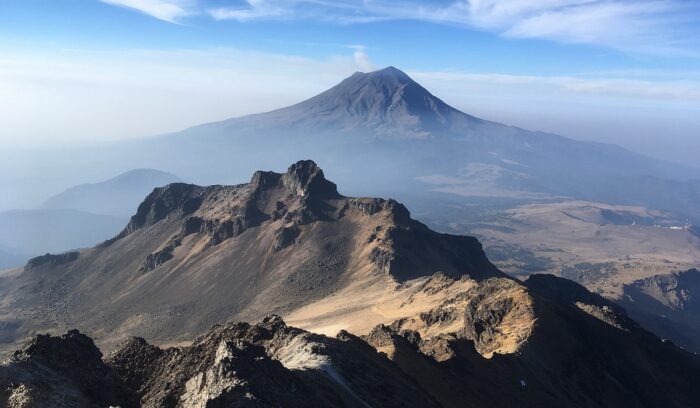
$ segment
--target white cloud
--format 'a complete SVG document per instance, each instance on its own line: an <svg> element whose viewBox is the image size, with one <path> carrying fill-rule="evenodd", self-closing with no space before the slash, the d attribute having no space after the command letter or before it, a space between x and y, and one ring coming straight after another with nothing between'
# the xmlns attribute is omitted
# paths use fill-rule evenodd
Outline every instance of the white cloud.
<svg viewBox="0 0 700 408"><path fill-rule="evenodd" d="M632 79L620 77L601 77L597 75L567 76L544 76L518 75L495 73L474 73L449 71L445 72L415 72L411 73L417 80L450 83L459 88L471 83L489 83L507 89L514 90L520 86L548 87L553 90L570 94L586 94L617 98L645 99L659 102L666 101L678 101L696 104L700 101L700 80L689 80L685 81L671 80L654 80Z"/></svg>
<svg viewBox="0 0 700 408"><path fill-rule="evenodd" d="M671 21L680 19L681 15L673 15L680 9L669 2L652 1L630 2L603 2L599 1L566 7L549 9L520 16L503 27L505 35L514 37L550 39L565 42L597 44L634 52L654 53L663 52L683 52L675 43L679 34Z"/></svg>
<svg viewBox="0 0 700 408"><path fill-rule="evenodd" d="M418 0L398 3L386 0L339 0L335 1L317 0L248 0L246 7L231 8L227 7L208 10L216 20L235 20L244 22L259 19L312 19L345 24L363 23L396 19L426 21L441 24L447 24L494 32L508 37L545 39L559 42L593 44L630 52L656 54L688 54L697 55L697 42L700 5L679 0L452 0L445 2Z"/></svg>
<svg viewBox="0 0 700 408"><path fill-rule="evenodd" d="M366 52L364 46L351 46L356 50L353 54L353 58L356 65L363 71L372 71L376 69L376 65L372 62L370 58Z"/></svg>
<svg viewBox="0 0 700 408"><path fill-rule="evenodd" d="M644 54L700 56L699 27L700 3L681 0L417 0L402 2L382 0L245 0L239 6L205 7L206 2L199 0L99 0L105 3L134 9L165 21L176 22L187 16L206 12L215 20L232 20L240 22L249 22L257 20L312 20L343 24L357 24L391 20L412 20L459 26L492 32L511 38L541 39L565 43L582 43L608 47L627 52Z"/></svg>
<svg viewBox="0 0 700 408"><path fill-rule="evenodd" d="M209 10L210 15L217 20L235 20L243 22L259 19L268 18L282 18L287 16L291 16L290 10L282 5L280 1L256 0L246 0L248 6L244 8L222 7Z"/></svg>
<svg viewBox="0 0 700 408"><path fill-rule="evenodd" d="M101 2L112 5L136 10L143 13L164 21L175 23L181 18L193 14L195 5L194 0L100 0Z"/></svg>

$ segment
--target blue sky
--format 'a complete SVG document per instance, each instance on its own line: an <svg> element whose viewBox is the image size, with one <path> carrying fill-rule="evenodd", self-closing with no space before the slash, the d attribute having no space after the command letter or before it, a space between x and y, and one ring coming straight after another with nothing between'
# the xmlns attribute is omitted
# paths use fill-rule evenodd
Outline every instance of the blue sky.
<svg viewBox="0 0 700 408"><path fill-rule="evenodd" d="M321 91L357 70L366 71L392 64L402 69L453 106L479 116L532 129L547 130L575 138L615 142L641 152L684 162L693 162L700 145L700 5L694 1L537 0L496 0L395 2L380 0L250 0L246 1L164 0L3 0L0 7L0 142L23 146L108 140L169 132L195 124L285 106Z"/></svg>

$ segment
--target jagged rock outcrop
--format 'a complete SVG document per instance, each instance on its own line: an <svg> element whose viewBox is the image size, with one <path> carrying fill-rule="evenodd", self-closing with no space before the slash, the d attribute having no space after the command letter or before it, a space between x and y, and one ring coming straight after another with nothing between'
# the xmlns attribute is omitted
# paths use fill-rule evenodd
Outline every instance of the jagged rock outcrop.
<svg viewBox="0 0 700 408"><path fill-rule="evenodd" d="M72 329L60 337L41 335L35 337L14 353L10 359L0 364L0 406L11 408L21 408L103 407L120 405L125 408L133 406L133 402L128 393L112 370L103 363L102 354L90 338Z"/></svg>
<svg viewBox="0 0 700 408"><path fill-rule="evenodd" d="M30 270L39 266L46 265L50 267L54 267L63 264L74 261L78 258L78 252L73 251L60 254L53 254L47 253L47 254L30 259L25 266L25 270Z"/></svg>
<svg viewBox="0 0 700 408"><path fill-rule="evenodd" d="M296 163L289 167L287 173L282 176L282 182L289 191L294 195L311 199L327 199L340 198L336 185L326 179L321 169L312 161L305 160Z"/></svg>
<svg viewBox="0 0 700 408"><path fill-rule="evenodd" d="M90 339L74 331L60 337L38 336L0 367L0 403L12 408L31 407L97 406L197 408L204 407L512 407L515 400L521 407L632 407L645 406L692 407L700 395L696 385L700 377L700 363L685 352L639 329L621 330L599 321L561 297L547 298L533 293L526 304L540 310L530 339L515 353L483 356L476 350L477 343L462 334L447 331L424 337L415 331L401 328L401 321L391 325L378 325L361 339L343 330L332 338L288 326L279 316L269 315L257 324L231 323L215 326L187 346L160 349L141 338L127 338L103 360ZM471 287L474 295L499 297L499 287L509 291L525 285L491 280ZM484 319L479 323L487 332L508 336L499 319ZM511 297L514 304L523 302L522 298ZM463 313L472 314L468 307Z"/></svg>
<svg viewBox="0 0 700 408"><path fill-rule="evenodd" d="M407 208L392 200L342 197L313 162L303 160L284 173L259 172L245 185L202 187L178 184L155 190L144 202L125 230L114 239L64 262L45 262L26 269L3 295L0 318L11 318L14 340L36 328L73 327L91 331L110 356L103 365L98 352L67 354L84 361L76 365L87 377L65 370L33 351L31 368L19 359L4 366L3 397L16 402L28 395L40 402L45 389L64 389L84 404L112 404L91 392L93 383L108 390L104 398L120 397L121 407L288 406L511 406L514 400L522 406L649 406L686 407L700 400L698 359L643 330L614 305L577 284L552 276L535 276L523 284L506 276L488 262L477 239L437 233L411 218ZM228 323L209 329L212 324L230 321L256 321L271 312L282 314L291 327L278 317L267 317L258 324ZM197 338L191 345L167 349L149 344L177 343ZM20 372L31 372L33 380L15 381Z"/></svg>
<svg viewBox="0 0 700 408"><path fill-rule="evenodd" d="M700 393L693 384L700 378L700 363L697 357L663 341L642 329L627 317L621 309L575 283L553 276L539 276L524 284L515 281L495 278L473 284L461 292L464 300L456 311L443 305L414 319L400 319L389 325L379 325L362 338L385 354L444 406L461 407L468 401L472 406L511 407L516 400L518 406L538 407L589 406L593 407L692 406L700 397ZM453 295L454 285L463 286L458 280L446 286L437 285L445 294ZM446 322L438 332L428 330L434 322ZM604 317L590 311L606 310ZM449 324L455 320L455 316L461 317L458 324Z"/></svg>
<svg viewBox="0 0 700 408"><path fill-rule="evenodd" d="M103 361L101 354L89 338L74 330L61 337L37 336L0 367L0 403L7 408L44 407L172 407L193 408L216 407L403 407L411 406L438 407L437 403L389 360L360 339L345 332L332 339L289 327L278 316L267 316L260 324L234 323L214 327L188 347L160 349L139 338L128 338Z"/></svg>
<svg viewBox="0 0 700 408"><path fill-rule="evenodd" d="M203 187L180 183L157 188L147 196L123 231L116 237L96 247L81 251L74 257L29 268L9 291L0 309L10 311L25 323L6 335L19 340L33 329L52 327L100 328L99 342L114 347L121 334L137 335L159 343L190 339L214 324L229 320L255 320L270 312L287 315L334 296L343 304L379 291L392 291L398 285L439 272L454 278L465 276L480 280L495 276L505 276L488 261L479 242L474 238L437 233L411 218L407 208L392 199L343 197L313 161L305 160L293 164L283 173L257 171L246 185ZM354 323L342 327L360 334L386 319L354 319ZM293 321L303 328L317 328L316 323ZM329 317L328 312L318 308L314 315Z"/></svg>
<svg viewBox="0 0 700 408"><path fill-rule="evenodd" d="M120 236L120 238L140 228L157 223L172 213L179 213L182 215L187 215L193 213L201 204L204 188L198 186L182 183L173 183L163 187L157 188L150 194L146 198L139 206L136 213Z"/></svg>
<svg viewBox="0 0 700 408"><path fill-rule="evenodd" d="M136 338L128 339L108 356L107 363L140 401L141 407L281 406L288 407L347 407L374 406L378 407L437 406L436 402L392 363L363 341L347 333L341 333L334 339L289 327L278 316L268 316L258 324L233 323L215 327L195 341L191 346L162 350Z"/></svg>

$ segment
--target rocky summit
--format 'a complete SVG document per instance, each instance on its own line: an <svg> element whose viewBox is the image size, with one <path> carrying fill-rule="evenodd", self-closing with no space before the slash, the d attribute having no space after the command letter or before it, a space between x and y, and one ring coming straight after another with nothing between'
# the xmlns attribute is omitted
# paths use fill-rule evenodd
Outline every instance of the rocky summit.
<svg viewBox="0 0 700 408"><path fill-rule="evenodd" d="M700 358L642 329L621 307L571 281L550 275L533 275L523 282L510 278L490 263L476 238L437 233L412 218L406 208L394 200L344 197L313 161L299 161L283 173L256 172L249 183L235 186L202 186L174 183L149 193L120 235L93 248L35 258L16 276L2 278L1 331L6 351L29 339L0 366L0 405L11 407L369 407L691 407L700 402ZM669 288L664 299L677 299Z"/></svg>
<svg viewBox="0 0 700 408"><path fill-rule="evenodd" d="M5 302L0 307L1 318L14 324L0 326L6 345L21 339L35 329L54 328L57 332L76 327L93 335L99 343L112 347L125 335L138 335L161 344L191 340L214 324L232 320L256 320L274 312L305 328L335 335L336 325L364 335L377 323L391 322L397 312L367 315L383 300L390 300L392 309L400 306L397 293L438 272L457 279L465 276L476 280L505 275L489 262L476 238L437 233L411 218L407 208L394 200L343 197L313 161L299 161L283 173L257 171L249 183L235 186L200 186L176 183L156 189L144 199L122 233L96 247L64 254L46 255L28 262L23 273L3 288Z"/></svg>

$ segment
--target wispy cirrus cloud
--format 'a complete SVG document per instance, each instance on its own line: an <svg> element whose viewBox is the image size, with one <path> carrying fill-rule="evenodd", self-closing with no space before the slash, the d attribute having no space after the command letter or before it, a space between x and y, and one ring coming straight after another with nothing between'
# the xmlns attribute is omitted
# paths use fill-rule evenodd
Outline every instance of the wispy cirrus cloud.
<svg viewBox="0 0 700 408"><path fill-rule="evenodd" d="M263 0L247 0L247 7L222 7L209 10L209 14L216 20L236 20L242 22L261 19L277 19L290 18L295 16L295 11L284 6L284 2Z"/></svg>
<svg viewBox="0 0 700 408"><path fill-rule="evenodd" d="M388 0L246 0L227 6L213 6L205 0L98 0L105 3L133 9L165 21L178 22L187 16L205 14L217 21L229 20L238 22L306 20L340 24L358 24L392 20L409 20L456 26L490 32L509 38L539 39L563 43L589 44L611 48L625 52L654 55L700 56L700 3L682 0L412 0L398 3Z"/></svg>
<svg viewBox="0 0 700 408"><path fill-rule="evenodd" d="M686 80L630 78L635 76L634 73L620 72L613 76L592 74L561 76L546 76L520 75L496 73L478 73L447 71L435 71L431 72L411 72L412 76L421 82L449 84L458 89L467 89L469 84L482 83L487 83L512 89L519 86L532 86L541 91L545 87L571 95L578 94L596 95L611 98L627 98L652 100L659 102L679 101L697 105L700 101L700 78L692 80Z"/></svg>
<svg viewBox="0 0 700 408"><path fill-rule="evenodd" d="M580 43L598 45L633 53L660 54L698 55L699 42L700 4L678 0L485 0L437 1L417 0L398 3L386 0L247 0L245 4L233 7L220 7L207 10L216 20L233 20L237 21L311 19L347 24L363 23L386 20L414 20L459 26L498 33L506 37L550 40L565 43Z"/></svg>
<svg viewBox="0 0 700 408"><path fill-rule="evenodd" d="M175 23L182 18L194 14L197 6L196 0L100 0L101 2L116 6L132 9L170 23Z"/></svg>
<svg viewBox="0 0 700 408"><path fill-rule="evenodd" d="M256 20L313 20L343 24L366 23L393 19L397 17L381 13L369 2L354 0L339 0L335 1L317 0L245 0L241 5L210 8L206 11L216 20L233 20L241 22L248 22Z"/></svg>

